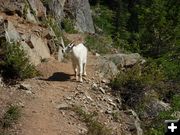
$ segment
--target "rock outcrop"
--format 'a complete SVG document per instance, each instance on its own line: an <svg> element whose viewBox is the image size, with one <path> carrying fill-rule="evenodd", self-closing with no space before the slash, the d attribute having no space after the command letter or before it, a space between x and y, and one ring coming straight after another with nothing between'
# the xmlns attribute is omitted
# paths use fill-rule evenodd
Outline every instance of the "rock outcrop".
<svg viewBox="0 0 180 135"><path fill-rule="evenodd" d="M43 4L40 0L28 0L29 4L34 12L35 12L37 18L38 16L38 18L41 17L46 17L46 9Z"/></svg>
<svg viewBox="0 0 180 135"><path fill-rule="evenodd" d="M90 7L88 0L71 0L75 2L73 3L77 3L78 4L74 4L74 5L76 9L75 10L75 16L76 18L75 17L76 22L75 25L76 23L75 27L78 31L82 32L86 32L93 33L95 32L92 18Z"/></svg>
<svg viewBox="0 0 180 135"><path fill-rule="evenodd" d="M146 61L137 53L125 54L123 53L120 53L116 54L106 55L105 58L115 63L116 66L120 69L124 67L130 67L136 64L137 63L142 63L142 64Z"/></svg>
<svg viewBox="0 0 180 135"><path fill-rule="evenodd" d="M24 0L0 0L0 11L4 12L8 14L15 14L16 13L21 16L23 15L25 5Z"/></svg>

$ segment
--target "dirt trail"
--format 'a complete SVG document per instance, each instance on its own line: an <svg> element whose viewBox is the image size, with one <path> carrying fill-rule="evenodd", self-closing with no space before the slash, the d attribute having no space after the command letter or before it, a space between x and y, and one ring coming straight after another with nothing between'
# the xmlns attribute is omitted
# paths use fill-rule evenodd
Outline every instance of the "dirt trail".
<svg viewBox="0 0 180 135"><path fill-rule="evenodd" d="M24 102L23 114L21 119L19 123L19 131L18 135L75 135L79 134L78 131L79 133L78 125L69 123L70 118L66 117L57 109L57 105L64 99L62 98L68 97L74 91L76 87L79 83L75 81L74 80L72 67L70 62L66 63L60 63L55 60L51 60L51 61L46 63L42 63L38 68L43 74L44 76L42 80L34 79L26 80L25 83L29 83L32 87L32 99ZM94 56L90 55L92 56L89 56L87 68L87 73L89 74L88 78L93 76L94 64Z"/></svg>

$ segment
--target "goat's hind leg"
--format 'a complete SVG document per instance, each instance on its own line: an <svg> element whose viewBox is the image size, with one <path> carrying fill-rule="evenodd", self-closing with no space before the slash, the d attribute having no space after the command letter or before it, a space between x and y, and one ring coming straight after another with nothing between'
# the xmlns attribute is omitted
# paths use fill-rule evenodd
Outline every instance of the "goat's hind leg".
<svg viewBox="0 0 180 135"><path fill-rule="evenodd" d="M81 63L79 63L79 70L80 82L83 82L82 76L83 70L83 64Z"/></svg>
<svg viewBox="0 0 180 135"><path fill-rule="evenodd" d="M83 75L86 76L87 75L86 70L86 63L83 63Z"/></svg>

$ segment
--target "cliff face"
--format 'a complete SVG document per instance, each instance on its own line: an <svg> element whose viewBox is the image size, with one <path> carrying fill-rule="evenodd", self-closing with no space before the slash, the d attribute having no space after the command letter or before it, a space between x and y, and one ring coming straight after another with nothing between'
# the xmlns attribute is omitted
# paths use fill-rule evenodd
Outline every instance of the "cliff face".
<svg viewBox="0 0 180 135"><path fill-rule="evenodd" d="M47 21L49 16L55 20L54 23L57 23L59 27L54 28L57 30L61 28L61 23L66 17L71 18L71 21L73 21L74 27L77 31L82 32L95 33L94 28L89 2L88 0L52 0L48 1L34 0L0 0L0 29L1 33L0 37L4 37L9 42L19 42L22 47L27 53L31 61L34 65L38 65L44 59L50 58L51 54L55 53L57 48L54 40L57 36L52 29L51 25L44 23L44 20Z"/></svg>
<svg viewBox="0 0 180 135"><path fill-rule="evenodd" d="M95 33L93 32L95 32L92 18L91 13L90 5L88 0L53 0L48 3L48 9L50 10L50 14L52 14L56 19L59 23L60 24L63 18L64 16L65 18L65 14L70 14L72 19L75 21L75 29L81 32Z"/></svg>

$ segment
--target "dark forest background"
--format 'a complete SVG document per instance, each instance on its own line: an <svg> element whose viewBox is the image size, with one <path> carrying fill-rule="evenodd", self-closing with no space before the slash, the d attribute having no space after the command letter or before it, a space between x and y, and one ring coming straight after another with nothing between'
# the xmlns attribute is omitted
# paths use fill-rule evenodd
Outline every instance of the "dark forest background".
<svg viewBox="0 0 180 135"><path fill-rule="evenodd" d="M103 30L103 34L109 35L112 37L114 45L131 52L137 52L147 58L151 58L164 67L165 72L169 79L177 80L180 79L180 5L180 1L176 0L147 0L149 1L143 0L90 0L90 3L95 10L97 14L92 17L94 17L95 25Z"/></svg>

